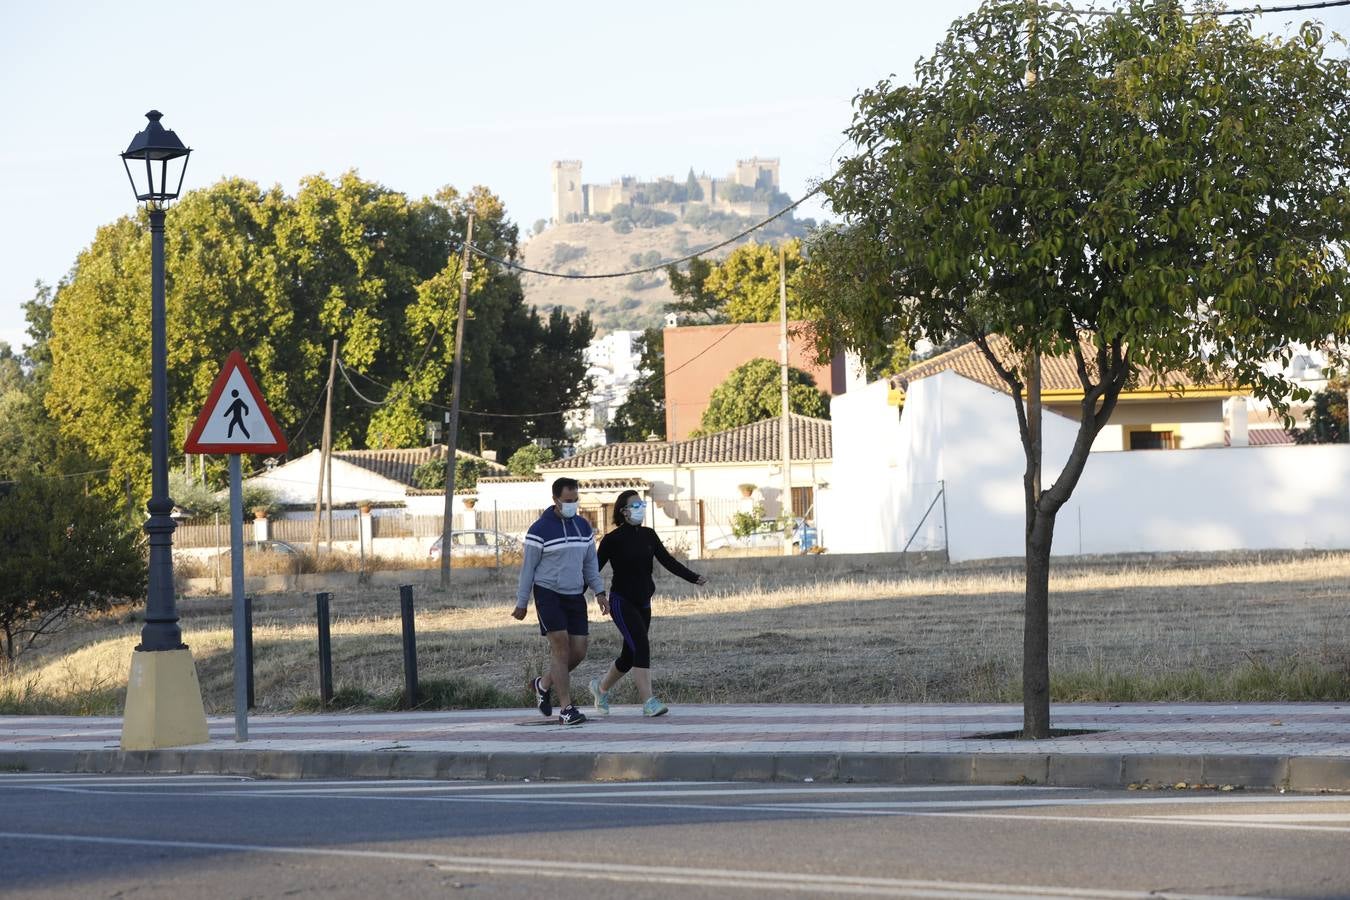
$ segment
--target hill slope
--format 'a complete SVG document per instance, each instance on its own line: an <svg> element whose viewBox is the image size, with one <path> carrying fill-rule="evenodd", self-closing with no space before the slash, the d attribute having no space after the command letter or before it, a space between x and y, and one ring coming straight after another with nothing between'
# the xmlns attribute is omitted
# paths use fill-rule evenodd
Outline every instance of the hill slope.
<svg viewBox="0 0 1350 900"><path fill-rule="evenodd" d="M619 233L607 222L589 221L554 225L522 244L524 264L535 269L572 274L595 274L628 271L679 257L726 239L726 230L734 233L744 226L719 231L680 222ZM565 279L526 274L522 278L528 302L542 309L558 306L577 311L589 311L599 333L624 328L638 329L662 322L664 305L675 299L663 271L637 276L608 279ZM732 245L707 255L711 259L722 259L737 245ZM761 236L762 240L778 241L782 234Z"/></svg>

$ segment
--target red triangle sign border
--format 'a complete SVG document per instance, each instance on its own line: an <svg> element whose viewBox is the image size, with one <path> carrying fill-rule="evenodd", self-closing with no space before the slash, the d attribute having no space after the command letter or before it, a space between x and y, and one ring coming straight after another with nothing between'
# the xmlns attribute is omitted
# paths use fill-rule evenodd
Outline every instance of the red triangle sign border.
<svg viewBox="0 0 1350 900"><path fill-rule="evenodd" d="M209 454L278 454L287 452L288 444L284 434L277 424L241 352L236 348L229 354L208 395L207 399L184 444L184 451L188 453ZM260 441L248 443L202 443L202 436L229 380L231 372L237 370L251 392L260 414L275 437L274 441Z"/></svg>

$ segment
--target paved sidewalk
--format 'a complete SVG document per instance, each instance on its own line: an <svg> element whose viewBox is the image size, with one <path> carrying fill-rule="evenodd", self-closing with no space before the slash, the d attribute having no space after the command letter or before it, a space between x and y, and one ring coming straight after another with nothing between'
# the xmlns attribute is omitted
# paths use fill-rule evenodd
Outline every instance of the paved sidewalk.
<svg viewBox="0 0 1350 900"><path fill-rule="evenodd" d="M1053 727L1090 732L1040 742L986 736L1021 728L1021 706L998 705L792 706L679 706L664 718L644 719L636 707L621 707L582 726L564 728L527 710L251 717L249 742L234 742L232 718L212 718L210 744L172 750L124 753L118 749L121 721L115 718L0 717L0 769L73 772L225 773L266 777L335 777L826 780L903 783L1029 783L1076 786L1208 784L1305 790L1350 790L1350 704L1057 704L1053 709Z"/></svg>

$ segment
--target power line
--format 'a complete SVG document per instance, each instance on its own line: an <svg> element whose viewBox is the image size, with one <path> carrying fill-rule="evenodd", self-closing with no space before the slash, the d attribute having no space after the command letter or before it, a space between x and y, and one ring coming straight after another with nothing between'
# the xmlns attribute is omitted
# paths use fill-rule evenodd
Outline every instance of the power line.
<svg viewBox="0 0 1350 900"><path fill-rule="evenodd" d="M583 280L610 279L652 273L673 265L678 265L727 246L760 229L798 207L806 201L823 190L823 182L797 200L765 219L726 239L680 258L661 262L650 266L621 272L594 274L574 274L546 271L525 266L515 262L497 257L472 244L468 247L474 254L484 259L520 272L559 279Z"/></svg>

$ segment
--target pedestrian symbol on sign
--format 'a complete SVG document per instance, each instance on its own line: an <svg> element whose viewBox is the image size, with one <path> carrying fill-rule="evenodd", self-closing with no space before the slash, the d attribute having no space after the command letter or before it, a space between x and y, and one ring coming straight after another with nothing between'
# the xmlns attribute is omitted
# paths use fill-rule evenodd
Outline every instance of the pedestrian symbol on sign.
<svg viewBox="0 0 1350 900"><path fill-rule="evenodd" d="M244 424L243 417L251 411L248 406L239 396L238 389L231 389L231 396L235 398L226 411L226 415L230 417L230 421L227 436L232 437L236 425L247 439L251 436Z"/></svg>

